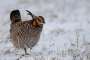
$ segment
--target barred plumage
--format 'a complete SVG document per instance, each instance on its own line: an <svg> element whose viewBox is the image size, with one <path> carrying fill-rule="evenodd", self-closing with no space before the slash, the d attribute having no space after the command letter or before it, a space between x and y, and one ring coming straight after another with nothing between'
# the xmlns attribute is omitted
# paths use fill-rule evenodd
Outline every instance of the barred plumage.
<svg viewBox="0 0 90 60"><path fill-rule="evenodd" d="M21 49L24 48L25 50L25 54L27 54L26 49L27 48L31 48L35 46L38 42L40 38L40 36L43 26L43 23L46 23L43 21L44 19L41 21L36 21L40 19L37 18L41 18L41 19L43 18L39 16L39 17L34 16L36 17L35 18L31 17L34 18L32 20L24 21L22 22L20 18L19 20L21 21L15 22L17 23L11 23L10 36L10 37L15 48ZM16 11L17 13L17 10L13 10ZM12 11L11 14L13 13ZM33 16L35 15L32 15L32 17ZM10 21L12 22L12 20ZM40 24L41 22L42 24ZM16 15L16 14L15 13L15 15ZM17 19L16 18L16 20L17 20ZM36 24L36 25L35 26L35 24Z"/></svg>

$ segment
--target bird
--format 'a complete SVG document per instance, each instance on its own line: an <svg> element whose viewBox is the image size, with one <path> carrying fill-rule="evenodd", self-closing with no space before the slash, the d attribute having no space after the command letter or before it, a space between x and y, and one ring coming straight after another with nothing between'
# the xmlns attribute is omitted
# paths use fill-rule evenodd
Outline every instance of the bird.
<svg viewBox="0 0 90 60"><path fill-rule="evenodd" d="M30 11L26 10L28 13L26 13L32 17L32 19L30 20L24 21L23 22L21 18L20 11L18 10L13 10L10 14L11 23L10 26L10 38L14 47L18 49L24 49L25 53L25 55L29 55L28 54L26 49L28 48L32 49L38 42L40 39L41 34L43 27L43 26L45 23L45 21L43 17L41 16L37 16L31 13Z"/></svg>

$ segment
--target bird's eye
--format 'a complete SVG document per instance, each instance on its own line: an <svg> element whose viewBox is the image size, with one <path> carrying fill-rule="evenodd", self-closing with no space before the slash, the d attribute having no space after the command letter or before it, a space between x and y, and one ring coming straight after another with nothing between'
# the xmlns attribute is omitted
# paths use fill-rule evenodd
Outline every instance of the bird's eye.
<svg viewBox="0 0 90 60"><path fill-rule="evenodd" d="M42 20L43 19L39 17L38 19L41 23Z"/></svg>
<svg viewBox="0 0 90 60"><path fill-rule="evenodd" d="M42 22L40 21L42 20L38 19L39 22Z"/></svg>

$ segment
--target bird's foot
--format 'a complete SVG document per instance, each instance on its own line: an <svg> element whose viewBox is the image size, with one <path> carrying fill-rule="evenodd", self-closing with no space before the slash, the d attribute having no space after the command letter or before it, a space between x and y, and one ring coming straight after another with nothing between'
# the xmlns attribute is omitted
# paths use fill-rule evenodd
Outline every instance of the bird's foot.
<svg viewBox="0 0 90 60"><path fill-rule="evenodd" d="M24 54L21 56L30 55L28 53Z"/></svg>

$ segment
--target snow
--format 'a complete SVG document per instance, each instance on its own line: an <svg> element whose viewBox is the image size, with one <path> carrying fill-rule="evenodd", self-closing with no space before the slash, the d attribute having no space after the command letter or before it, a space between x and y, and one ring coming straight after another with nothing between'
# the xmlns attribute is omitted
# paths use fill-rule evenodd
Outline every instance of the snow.
<svg viewBox="0 0 90 60"><path fill-rule="evenodd" d="M88 0L0 0L0 60L90 60L90 1ZM40 39L38 43L32 50L28 49L27 48L27 52L30 54L27 56L20 56L25 53L23 49L15 50L15 48L12 43L9 37L10 23L10 12L15 9L19 9L21 13L21 17L23 21L31 19L31 17L27 15L26 9L32 12L34 14L38 16L40 15L44 17L45 19L46 24L45 24L42 32L41 35Z"/></svg>

